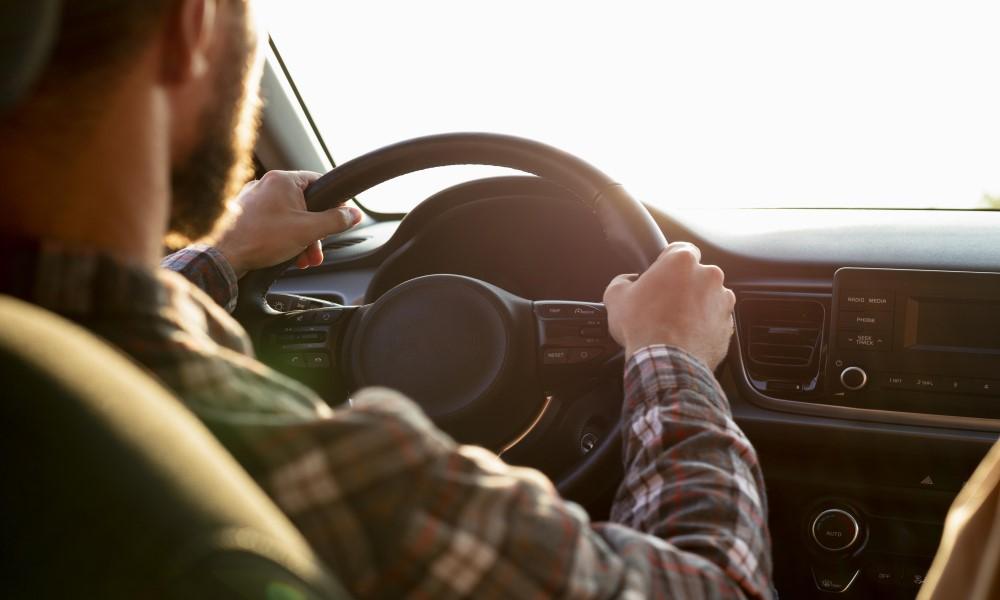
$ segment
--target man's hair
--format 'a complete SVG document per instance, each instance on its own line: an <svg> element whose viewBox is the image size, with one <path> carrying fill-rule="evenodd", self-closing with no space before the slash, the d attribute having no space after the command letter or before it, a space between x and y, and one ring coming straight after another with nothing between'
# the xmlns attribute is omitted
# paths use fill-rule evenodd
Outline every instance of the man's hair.
<svg viewBox="0 0 1000 600"><path fill-rule="evenodd" d="M53 92L63 87L81 84L87 87L97 87L115 77L122 66L149 38L174 0L64 0L61 7L60 22L55 45L38 87L41 93Z"/></svg>

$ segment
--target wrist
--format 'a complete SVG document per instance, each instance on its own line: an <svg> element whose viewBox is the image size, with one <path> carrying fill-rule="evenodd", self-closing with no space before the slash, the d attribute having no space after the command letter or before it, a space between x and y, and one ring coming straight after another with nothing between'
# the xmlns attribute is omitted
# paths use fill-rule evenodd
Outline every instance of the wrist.
<svg viewBox="0 0 1000 600"><path fill-rule="evenodd" d="M237 279L242 278L248 271L238 258L238 253L233 251L231 247L223 240L219 240L214 246L214 248L224 261L225 261L235 274Z"/></svg>

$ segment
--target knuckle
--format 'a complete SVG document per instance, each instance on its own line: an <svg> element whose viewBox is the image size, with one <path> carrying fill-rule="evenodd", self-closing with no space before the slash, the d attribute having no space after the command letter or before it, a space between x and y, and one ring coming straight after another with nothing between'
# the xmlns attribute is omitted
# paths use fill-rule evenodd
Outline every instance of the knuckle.
<svg viewBox="0 0 1000 600"><path fill-rule="evenodd" d="M715 265L705 265L703 268L705 273L711 282L720 284L725 281L725 276L723 270L719 267Z"/></svg>
<svg viewBox="0 0 1000 600"><path fill-rule="evenodd" d="M735 294L732 290L728 288L724 288L724 294L727 304L730 308L734 307L736 303L736 298Z"/></svg>
<svg viewBox="0 0 1000 600"><path fill-rule="evenodd" d="M260 178L260 182L265 184L272 183L281 179L284 172L272 170L267 172Z"/></svg>
<svg viewBox="0 0 1000 600"><path fill-rule="evenodd" d="M686 273L691 272L698 263L697 258L694 253L685 248L674 252L669 257L669 263L673 268Z"/></svg>

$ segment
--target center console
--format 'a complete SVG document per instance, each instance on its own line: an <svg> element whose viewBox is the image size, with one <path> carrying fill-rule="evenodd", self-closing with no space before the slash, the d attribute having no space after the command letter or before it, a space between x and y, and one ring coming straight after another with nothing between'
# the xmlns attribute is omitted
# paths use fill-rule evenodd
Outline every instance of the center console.
<svg viewBox="0 0 1000 600"><path fill-rule="evenodd" d="M828 392L836 404L863 408L995 419L1000 418L1000 274L905 270L843 268L836 272L833 289L827 374Z"/></svg>
<svg viewBox="0 0 1000 600"><path fill-rule="evenodd" d="M781 591L793 598L914 598L935 555L948 508L1000 431L1000 273L863 268L842 268L836 272L831 286L756 285L737 288L736 333L730 396L746 399L746 411L736 417L759 451L771 501L770 525L774 541L775 577ZM797 424L781 427L779 437L768 423L771 418Z"/></svg>

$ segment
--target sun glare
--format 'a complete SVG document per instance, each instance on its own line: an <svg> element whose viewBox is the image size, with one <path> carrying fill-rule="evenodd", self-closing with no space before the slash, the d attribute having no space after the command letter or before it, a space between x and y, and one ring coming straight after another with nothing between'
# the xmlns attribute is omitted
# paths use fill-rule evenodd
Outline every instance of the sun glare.
<svg viewBox="0 0 1000 600"><path fill-rule="evenodd" d="M830 4L792 0L675 2L550 0L469 1L465 0L386 1L274 0L264 7L267 24L337 162L412 136L458 130L491 131L522 135L562 147L602 168L648 202L673 206L769 206L974 207L1000 192L1000 54L997 50L1000 3L847 0ZM371 192L363 199L379 210L405 210L443 186L491 171L468 169L409 177Z"/></svg>

